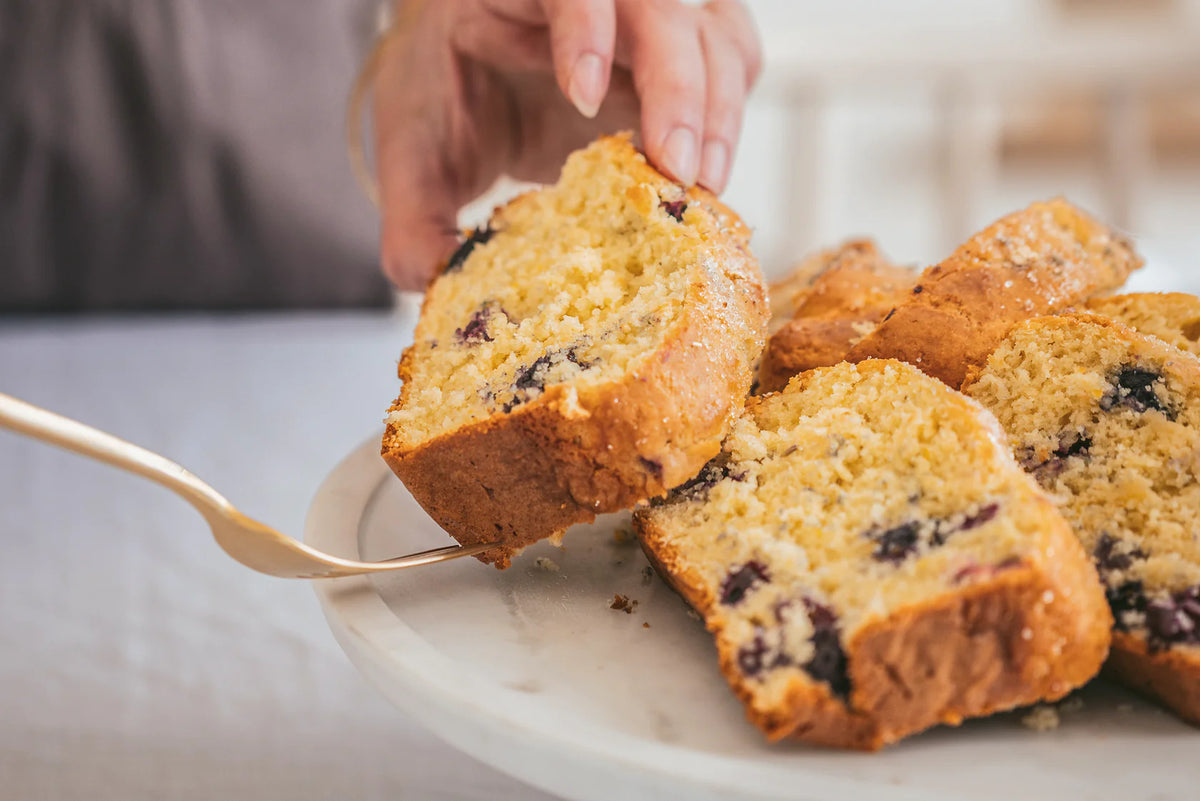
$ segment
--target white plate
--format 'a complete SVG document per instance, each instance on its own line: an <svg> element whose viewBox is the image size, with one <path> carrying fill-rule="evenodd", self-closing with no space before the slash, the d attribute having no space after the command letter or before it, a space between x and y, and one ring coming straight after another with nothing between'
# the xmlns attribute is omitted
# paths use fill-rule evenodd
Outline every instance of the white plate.
<svg viewBox="0 0 1200 801"><path fill-rule="evenodd" d="M635 544L617 544L611 532L624 518L613 516L568 533L563 550L544 543L530 549L504 572L467 559L381 577L315 582L316 590L335 636L355 664L394 703L459 749L513 776L566 798L594 801L641 798L728 801L732 799L972 799L1194 799L1200 796L1200 733L1117 689L1097 682L1082 692L1083 709L1062 712L1060 728L1039 734L1022 727L1019 712L925 733L876 754L842 753L787 743L770 746L750 727L716 667L715 650L702 625L658 578L647 575L645 559ZM447 538L389 472L372 440L358 448L335 469L318 492L306 524L306 541L320 549L347 556L376 559L446 543ZM608 608L617 592L638 602L632 615ZM559 571L535 567L536 557L552 559Z"/></svg>

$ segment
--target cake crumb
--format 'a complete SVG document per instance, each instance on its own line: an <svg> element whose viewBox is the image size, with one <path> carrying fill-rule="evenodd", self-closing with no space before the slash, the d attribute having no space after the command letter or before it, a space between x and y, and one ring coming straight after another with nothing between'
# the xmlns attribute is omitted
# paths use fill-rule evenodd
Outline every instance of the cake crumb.
<svg viewBox="0 0 1200 801"><path fill-rule="evenodd" d="M629 597L619 594L614 594L613 599L609 606L611 610L622 611L631 615L638 605L638 600L627 598Z"/></svg>
<svg viewBox="0 0 1200 801"><path fill-rule="evenodd" d="M650 628L650 624L647 622L643 622L642 627L647 629Z"/></svg>
<svg viewBox="0 0 1200 801"><path fill-rule="evenodd" d="M643 585L648 585L653 582L655 575L655 570L650 566L648 565L643 567L641 572Z"/></svg>
<svg viewBox="0 0 1200 801"><path fill-rule="evenodd" d="M1052 730L1058 728L1060 724L1060 719L1058 711L1054 707L1040 703L1021 719L1022 726L1039 732Z"/></svg>
<svg viewBox="0 0 1200 801"><path fill-rule="evenodd" d="M621 525L614 529L613 534L613 539L615 543L621 545L633 542L635 538L632 528L628 525Z"/></svg>
<svg viewBox="0 0 1200 801"><path fill-rule="evenodd" d="M1064 700L1057 705L1060 712L1071 714L1079 711L1083 709L1085 705L1083 698L1079 696L1075 695Z"/></svg>
<svg viewBox="0 0 1200 801"><path fill-rule="evenodd" d="M558 564L552 560L546 557L539 557L535 559L534 565L538 569L549 572L559 572L560 568Z"/></svg>

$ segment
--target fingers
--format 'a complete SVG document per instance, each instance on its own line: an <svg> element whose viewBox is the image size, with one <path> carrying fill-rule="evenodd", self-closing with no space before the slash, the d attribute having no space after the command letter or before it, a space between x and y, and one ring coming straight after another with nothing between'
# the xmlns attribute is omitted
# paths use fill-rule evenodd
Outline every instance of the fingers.
<svg viewBox="0 0 1200 801"><path fill-rule="evenodd" d="M548 26L550 46L556 80L562 92L586 118L595 117L608 90L617 31L616 14L612 0L484 0L484 6L495 16L526 26Z"/></svg>
<svg viewBox="0 0 1200 801"><path fill-rule="evenodd" d="M436 152L426 144L416 144L410 136L379 138L377 158L381 195L381 264L384 274L401 290L423 291L439 266L456 245L455 227L458 204L443 187L447 182L444 177L430 174L427 161L413 154Z"/></svg>
<svg viewBox="0 0 1200 801"><path fill-rule="evenodd" d="M699 174L707 83L705 61L700 42L697 17L685 7L676 3L651 0L618 0L618 20L620 28L628 37L628 55L642 110L642 143L649 158L672 178L686 185L694 184Z"/></svg>
<svg viewBox="0 0 1200 801"><path fill-rule="evenodd" d="M544 24L529 23L498 14L477 12L460 14L450 32L452 44L456 51L501 70L524 71L549 71L553 66L550 44Z"/></svg>
<svg viewBox="0 0 1200 801"><path fill-rule="evenodd" d="M714 32L709 25L701 25L701 38L707 73L707 86L703 140L698 177L698 183L715 193L721 193L726 185L740 132L747 91L747 66L738 48L731 39Z"/></svg>
<svg viewBox="0 0 1200 801"><path fill-rule="evenodd" d="M544 0L550 28L551 49L553 54L557 82L565 95L585 117L595 118L608 89L614 52L617 25L613 0Z"/></svg>
<svg viewBox="0 0 1200 801"><path fill-rule="evenodd" d="M762 71L762 57L760 40L752 18L746 6L739 0L711 0L702 8L702 13L706 15L713 24L708 27L712 30L719 31L735 45L742 57L745 66L746 86L747 91L756 82Z"/></svg>
<svg viewBox="0 0 1200 801"><path fill-rule="evenodd" d="M455 245L454 227L458 203L453 194L454 186L444 173L439 139L445 139L444 132L431 121L427 125L416 122L430 118L430 102L423 94L424 83L410 80L411 69L404 59L393 56L382 61L376 79L374 99L375 156L382 212L381 247L381 266L386 276L401 290L423 290L442 261ZM414 40L410 54L423 64L435 56L430 50ZM403 48L398 51L408 55L409 49Z"/></svg>
<svg viewBox="0 0 1200 801"><path fill-rule="evenodd" d="M758 38L748 12L738 0L714 0L703 8L700 30L707 71L707 86L704 137L698 182L715 193L721 193L727 184L740 133L747 95L761 70L762 60Z"/></svg>

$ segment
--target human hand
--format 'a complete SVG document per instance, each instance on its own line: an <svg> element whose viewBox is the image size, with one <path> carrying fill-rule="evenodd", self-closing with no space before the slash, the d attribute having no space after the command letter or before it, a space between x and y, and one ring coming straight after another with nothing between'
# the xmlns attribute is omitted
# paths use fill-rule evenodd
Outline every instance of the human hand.
<svg viewBox="0 0 1200 801"><path fill-rule="evenodd" d="M379 63L374 96L376 160L383 216L382 261L384 272L400 289L423 289L456 244L457 210L487 189L502 174L530 181L552 181L566 156L600 134L628 128L639 131L641 145L654 165L684 185L700 184L717 194L725 188L740 131L745 99L762 66L758 40L747 10L736 0L713 0L702 6L687 6L675 0L429 0Z"/></svg>

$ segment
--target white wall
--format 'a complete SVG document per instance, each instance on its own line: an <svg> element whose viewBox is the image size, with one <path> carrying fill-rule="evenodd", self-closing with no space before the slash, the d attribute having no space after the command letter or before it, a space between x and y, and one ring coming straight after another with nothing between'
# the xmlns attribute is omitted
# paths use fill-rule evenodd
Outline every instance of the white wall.
<svg viewBox="0 0 1200 801"><path fill-rule="evenodd" d="M777 85L788 69L790 49L803 40L820 39L824 30L895 40L900 37L924 40L990 41L1004 37L1019 49L1022 30L1067 37L1080 26L1066 24L1055 3L1036 0L989 2L982 0L846 0L837 3L796 0L748 0L767 43L767 65L761 90L752 98L735 172L725 199L756 229L755 248L768 275L777 274L806 251L854 235L873 235L890 255L901 261L931 264L954 247L945 232L938 87L923 78L898 76L885 82L835 80L822 97L824 109L816 116L792 113ZM1151 265L1130 284L1136 288L1173 288L1200 291L1200 270L1195 266L1200 244L1200 169L1151 164L1138 189L1130 227ZM1034 165L1000 173L967 217L972 229L1034 200L1062 194L1102 217L1112 217L1103 171L1096 163ZM818 200L811 212L788 217L789 190L812 187ZM1177 26L1200 29L1200 0L1176 2ZM787 156L788 144L799 141L801 152L820 156L808 167ZM1129 36L1146 34L1146 29L1134 29ZM1095 25L1113 24L1101 18Z"/></svg>

